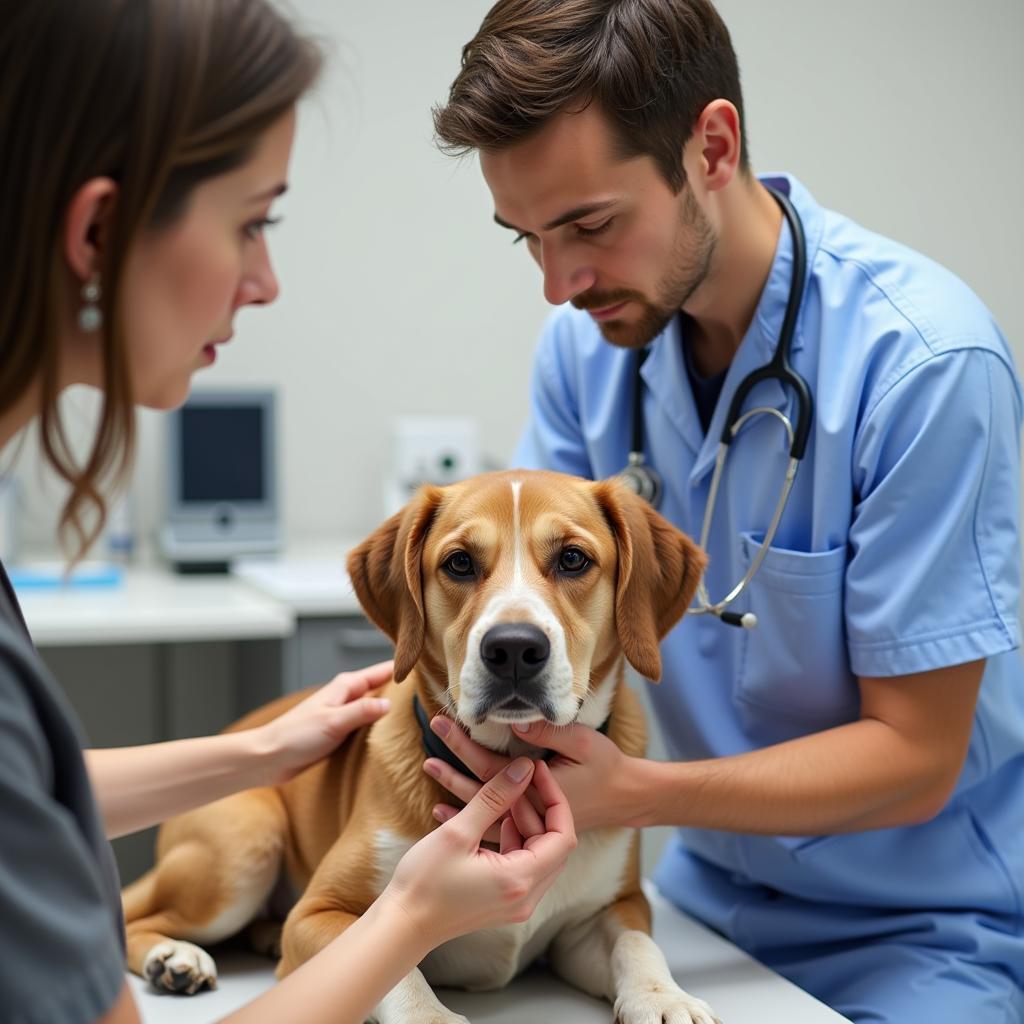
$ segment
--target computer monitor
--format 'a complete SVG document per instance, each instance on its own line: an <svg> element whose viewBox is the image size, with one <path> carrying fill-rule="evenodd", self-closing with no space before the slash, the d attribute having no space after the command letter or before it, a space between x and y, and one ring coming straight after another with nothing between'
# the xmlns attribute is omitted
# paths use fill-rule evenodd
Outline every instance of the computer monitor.
<svg viewBox="0 0 1024 1024"><path fill-rule="evenodd" d="M213 571L225 569L232 558L281 550L282 542L277 481L275 407L275 395L269 389L195 390L184 405L172 415L168 432L166 504L161 546L168 559L181 571Z"/></svg>

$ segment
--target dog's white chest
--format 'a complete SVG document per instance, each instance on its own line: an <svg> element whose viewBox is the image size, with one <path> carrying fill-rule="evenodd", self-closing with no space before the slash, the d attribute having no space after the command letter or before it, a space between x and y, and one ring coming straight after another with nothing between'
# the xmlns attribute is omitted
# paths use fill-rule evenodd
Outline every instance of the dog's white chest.
<svg viewBox="0 0 1024 1024"><path fill-rule="evenodd" d="M475 989L489 989L505 985L548 947L554 937L565 927L588 918L613 901L622 886L633 832L625 829L606 829L584 833L563 872L543 898L528 921L473 933L447 943L432 952L419 966L431 985ZM378 878L386 885L400 857L412 844L390 833L378 833Z"/></svg>

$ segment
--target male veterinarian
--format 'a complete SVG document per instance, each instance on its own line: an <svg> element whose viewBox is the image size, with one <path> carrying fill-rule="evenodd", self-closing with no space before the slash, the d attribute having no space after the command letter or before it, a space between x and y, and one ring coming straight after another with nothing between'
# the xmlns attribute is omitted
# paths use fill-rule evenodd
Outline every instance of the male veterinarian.
<svg viewBox="0 0 1024 1024"><path fill-rule="evenodd" d="M570 797L579 830L609 824L680 825L655 877L666 896L856 1022L1014 1024L1024 1021L1024 671L1018 654L1020 390L1007 347L989 313L963 283L929 260L819 206L803 184L788 175L758 180L747 162L738 71L728 32L707 0L501 0L467 48L447 105L435 112L439 140L449 151L477 151L499 224L515 232L542 270L545 297L555 306L536 355L531 413L516 462L600 479L620 472L637 449L662 478L661 512L698 539L711 503L704 614L689 614L663 644L664 680L648 690L674 764L626 758L605 737L584 728L532 727L531 740L560 752L556 775ZM448 745L480 774L492 760L451 727ZM807 440L787 501L783 485L803 429ZM771 377L752 380L739 408L729 409L742 380L770 363ZM716 490L711 487L725 425L731 441ZM755 565L767 536L765 558L732 603L720 604ZM457 796L473 788L440 768Z"/></svg>

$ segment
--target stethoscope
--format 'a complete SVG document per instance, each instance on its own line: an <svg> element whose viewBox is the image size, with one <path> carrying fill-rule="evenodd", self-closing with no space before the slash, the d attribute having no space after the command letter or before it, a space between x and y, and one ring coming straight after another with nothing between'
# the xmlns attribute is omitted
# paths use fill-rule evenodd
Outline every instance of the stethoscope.
<svg viewBox="0 0 1024 1024"><path fill-rule="evenodd" d="M737 613L727 609L744 591L758 571L772 543L788 501L798 467L804 455L813 419L813 401L807 381L790 366L791 346L803 293L806 267L806 241L802 223L788 196L773 188L766 186L783 210L792 237L793 263L789 295L778 344L769 363L753 371L740 382L733 396L720 440L701 530L700 547L706 552L721 477L730 445L744 425L759 414L771 414L781 421L789 439L790 457L780 497L760 547L742 579L719 601L711 602L703 577L698 585L696 603L689 610L689 614L711 614L730 625L752 629L758 622L753 612ZM643 384L641 370L649 350L645 348L637 353L634 378L631 442L627 465L618 476L622 481L655 508L659 506L663 492L662 477L645 461L642 406ZM777 380L782 386L789 384L797 396L796 428L783 413L772 407L757 407L741 414L743 403L752 389L764 380Z"/></svg>

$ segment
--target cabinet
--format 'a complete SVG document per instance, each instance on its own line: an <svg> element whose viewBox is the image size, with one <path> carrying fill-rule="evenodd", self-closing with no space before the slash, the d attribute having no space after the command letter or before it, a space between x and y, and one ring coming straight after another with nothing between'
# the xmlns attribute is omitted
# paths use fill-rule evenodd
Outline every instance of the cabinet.
<svg viewBox="0 0 1024 1024"><path fill-rule="evenodd" d="M393 656L393 647L389 639L360 614L346 614L342 615L304 616L297 618L295 634L286 641L286 674L283 687L289 691L328 681L337 673L362 668Z"/></svg>

